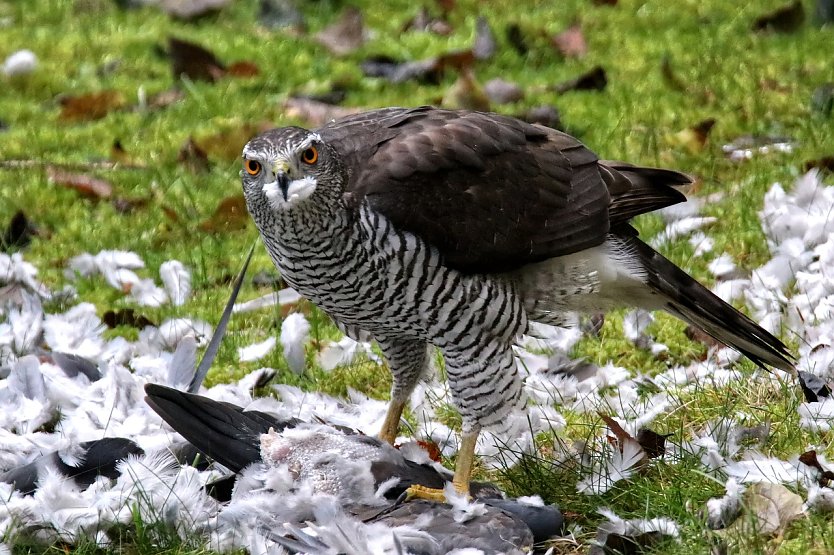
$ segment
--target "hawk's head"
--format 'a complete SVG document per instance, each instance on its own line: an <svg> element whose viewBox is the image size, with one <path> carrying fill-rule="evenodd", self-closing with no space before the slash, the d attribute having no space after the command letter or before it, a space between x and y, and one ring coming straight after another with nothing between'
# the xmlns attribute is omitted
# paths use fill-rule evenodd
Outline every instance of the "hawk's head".
<svg viewBox="0 0 834 555"><path fill-rule="evenodd" d="M321 140L317 133L296 127L285 127L268 131L250 140L243 150L243 167L241 174L244 192L247 200L265 200L273 210L289 210L320 198L340 196L343 179L336 152Z"/></svg>

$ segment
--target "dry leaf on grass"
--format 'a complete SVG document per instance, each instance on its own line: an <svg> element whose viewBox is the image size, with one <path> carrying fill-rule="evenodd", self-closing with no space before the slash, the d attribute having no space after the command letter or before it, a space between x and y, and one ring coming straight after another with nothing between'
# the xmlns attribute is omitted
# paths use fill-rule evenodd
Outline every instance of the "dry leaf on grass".
<svg viewBox="0 0 834 555"><path fill-rule="evenodd" d="M8 225L0 238L0 251L7 252L24 248L31 242L31 238L38 234L37 228L29 219L23 210L18 210L12 217Z"/></svg>
<svg viewBox="0 0 834 555"><path fill-rule="evenodd" d="M689 152L694 154L702 151L706 145L710 133L717 121L713 118L708 118L690 127L682 130L670 136L669 141L672 145L686 148Z"/></svg>
<svg viewBox="0 0 834 555"><path fill-rule="evenodd" d="M519 55L524 56L528 53L529 49L522 30L518 23L509 23L506 28L506 37L508 42Z"/></svg>
<svg viewBox="0 0 834 555"><path fill-rule="evenodd" d="M788 33L796 31L802 26L805 20L805 12L801 0L797 0L790 4L779 8L756 19L752 26L752 31L770 31L784 33Z"/></svg>
<svg viewBox="0 0 834 555"><path fill-rule="evenodd" d="M638 431L636 440L646 453L649 458L657 458L663 456L665 453L665 446L667 438L673 434L660 434L648 428L641 428Z"/></svg>
<svg viewBox="0 0 834 555"><path fill-rule="evenodd" d="M661 74L667 86L672 89L680 92L684 92L687 90L687 86L676 74L672 65L672 61L670 56L667 52L663 57L661 61Z"/></svg>
<svg viewBox="0 0 834 555"><path fill-rule="evenodd" d="M227 67L226 74L233 77L240 78L254 77L260 74L260 71L258 66L252 62L248 61L236 61Z"/></svg>
<svg viewBox="0 0 834 555"><path fill-rule="evenodd" d="M125 107L127 103L124 95L117 91L108 90L104 91L76 96L68 96L61 99L60 103L62 107L59 119L64 122L73 122L97 120L102 118L112 111Z"/></svg>
<svg viewBox="0 0 834 555"><path fill-rule="evenodd" d="M462 109L484 111L490 111L490 105L489 99L481 86L476 80L470 69L461 73L456 81L444 94L441 104L442 107L450 109Z"/></svg>
<svg viewBox="0 0 834 555"><path fill-rule="evenodd" d="M249 224L249 217L243 195L235 195L222 199L211 216L199 224L198 227L201 231L212 234L244 229Z"/></svg>
<svg viewBox="0 0 834 555"><path fill-rule="evenodd" d="M799 495L791 491L785 485L766 482L760 482L749 487L744 495L746 513L726 529L729 534L737 533L746 535L755 534L763 536L769 536L782 534L790 523L804 515L803 500Z"/></svg>
<svg viewBox="0 0 834 555"><path fill-rule="evenodd" d="M475 60L474 55L471 50L449 52L441 56L415 61L401 62L384 55L370 57L363 61L360 65L364 74L369 77L381 77L393 83L400 83L413 79L425 84L437 85L446 71L453 70L461 71L472 66Z"/></svg>
<svg viewBox="0 0 834 555"><path fill-rule="evenodd" d="M200 45L173 37L168 37L168 55L171 62L173 76L176 81L184 76L194 81L206 81L213 82L221 78L226 72L225 65L211 52Z"/></svg>
<svg viewBox="0 0 834 555"><path fill-rule="evenodd" d="M88 198L99 199L110 199L113 193L113 188L110 183L102 179L85 174L72 173L61 170L54 167L47 167L47 174L50 181L58 185L75 190L82 195Z"/></svg>
<svg viewBox="0 0 834 555"><path fill-rule="evenodd" d="M588 53L588 46L579 22L574 24L551 38L551 43L554 48L565 57L570 58L582 58Z"/></svg>
<svg viewBox="0 0 834 555"><path fill-rule="evenodd" d="M233 161L239 159L244 146L254 136L275 126L270 122L254 123L237 123L225 125L223 129L214 133L198 136L193 139L196 146L200 149L210 158L215 158L227 161Z"/></svg>
<svg viewBox="0 0 834 555"><path fill-rule="evenodd" d="M156 326L158 325L144 315L137 315L134 309L129 308L117 310L108 310L103 314L102 319L106 326L111 329L120 326L126 326L136 328L141 330L148 326Z"/></svg>
<svg viewBox="0 0 834 555"><path fill-rule="evenodd" d="M325 103L307 98L291 97L284 101L283 106L284 116L288 118L299 119L308 123L312 127L319 127L332 120L337 119L360 112L361 108L347 108Z"/></svg>
<svg viewBox="0 0 834 555"><path fill-rule="evenodd" d="M601 91L605 89L607 85L607 76L605 70L600 66L596 66L587 72L577 77L553 86L553 90L558 93L562 93L575 90L580 91L580 90Z"/></svg>
<svg viewBox="0 0 834 555"><path fill-rule="evenodd" d="M401 29L402 32L415 31L430 32L442 36L447 36L451 34L453 29L449 23L444 19L432 17L427 8L422 6L415 15L404 23Z"/></svg>
<svg viewBox="0 0 834 555"><path fill-rule="evenodd" d="M803 164L803 172L807 172L814 168L821 170L825 172L834 173L834 156L822 156L824 157L805 161Z"/></svg>
<svg viewBox="0 0 834 555"><path fill-rule="evenodd" d="M206 153L193 139L193 137L189 137L185 144L181 147L178 153L177 161L185 166L192 173L204 173L208 171L210 164Z"/></svg>
<svg viewBox="0 0 834 555"><path fill-rule="evenodd" d="M799 461L808 466L815 468L820 472L819 485L826 486L832 481L834 481L834 468L829 465L823 465L819 460L818 454L814 449L800 454Z"/></svg>
<svg viewBox="0 0 834 555"><path fill-rule="evenodd" d="M324 46L332 53L338 56L348 55L362 46L365 41L365 32L362 12L356 7L350 6L344 9L338 21L328 26L317 33L315 37L317 41Z"/></svg>

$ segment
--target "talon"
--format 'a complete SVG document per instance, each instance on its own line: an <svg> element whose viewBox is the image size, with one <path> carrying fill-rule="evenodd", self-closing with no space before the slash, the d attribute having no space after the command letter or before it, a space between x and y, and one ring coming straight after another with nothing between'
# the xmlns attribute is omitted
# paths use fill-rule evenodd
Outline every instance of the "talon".
<svg viewBox="0 0 834 555"><path fill-rule="evenodd" d="M442 503L446 503L446 497L443 489L436 489L416 484L409 487L406 491L406 500L409 501L416 499L420 499Z"/></svg>

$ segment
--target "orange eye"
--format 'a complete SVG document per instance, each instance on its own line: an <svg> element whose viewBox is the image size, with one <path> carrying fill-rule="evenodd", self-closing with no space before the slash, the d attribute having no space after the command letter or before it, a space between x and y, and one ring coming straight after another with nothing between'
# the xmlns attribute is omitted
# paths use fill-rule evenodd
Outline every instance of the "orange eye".
<svg viewBox="0 0 834 555"><path fill-rule="evenodd" d="M304 163L312 165L317 161L318 157L318 152L316 147L312 146L302 152L301 158Z"/></svg>
<svg viewBox="0 0 834 555"><path fill-rule="evenodd" d="M245 169L248 174L254 176L259 174L261 170L261 164L254 160L247 160L245 163Z"/></svg>

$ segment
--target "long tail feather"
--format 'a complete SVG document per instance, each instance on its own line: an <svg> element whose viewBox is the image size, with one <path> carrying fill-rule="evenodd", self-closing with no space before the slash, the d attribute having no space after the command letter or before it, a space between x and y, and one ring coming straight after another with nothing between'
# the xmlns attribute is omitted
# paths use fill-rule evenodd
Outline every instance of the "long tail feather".
<svg viewBox="0 0 834 555"><path fill-rule="evenodd" d="M794 373L793 357L781 341L732 306L725 302L663 256L635 237L623 238L638 256L647 273L647 285L656 293L664 298L664 309L685 321L696 326L719 341L737 350L762 367L770 366Z"/></svg>

